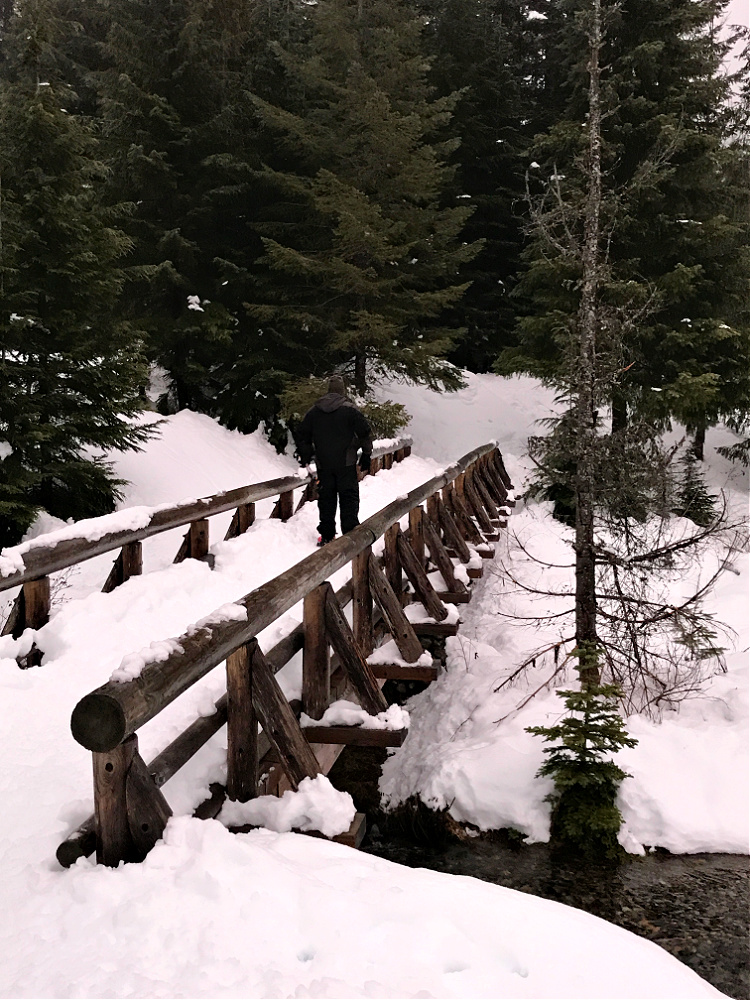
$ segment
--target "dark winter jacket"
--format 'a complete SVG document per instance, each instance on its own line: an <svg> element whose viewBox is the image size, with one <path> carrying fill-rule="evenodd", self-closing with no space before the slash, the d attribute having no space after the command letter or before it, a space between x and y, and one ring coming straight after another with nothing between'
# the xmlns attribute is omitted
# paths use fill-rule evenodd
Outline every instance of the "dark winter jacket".
<svg viewBox="0 0 750 1000"><path fill-rule="evenodd" d="M371 428L366 418L356 406L344 396L337 393L329 393L316 402L303 419L295 435L298 456L302 464L308 464L314 456L318 470L331 470L353 465L357 462L357 450L361 447L363 454L369 456L372 450Z"/></svg>

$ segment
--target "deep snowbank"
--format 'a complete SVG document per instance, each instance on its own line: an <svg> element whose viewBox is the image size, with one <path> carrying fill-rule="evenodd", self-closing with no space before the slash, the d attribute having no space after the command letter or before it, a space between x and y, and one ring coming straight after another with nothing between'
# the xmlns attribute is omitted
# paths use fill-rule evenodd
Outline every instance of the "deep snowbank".
<svg viewBox="0 0 750 1000"><path fill-rule="evenodd" d="M183 817L170 822L164 839L142 864L110 870L82 862L65 873L37 863L22 874L28 892L12 911L12 930L6 923L0 991L6 997L118 997L537 998L709 998L723 995L655 945L576 909L472 879L406 868L325 841L264 831L232 836L216 821L203 822Z"/></svg>

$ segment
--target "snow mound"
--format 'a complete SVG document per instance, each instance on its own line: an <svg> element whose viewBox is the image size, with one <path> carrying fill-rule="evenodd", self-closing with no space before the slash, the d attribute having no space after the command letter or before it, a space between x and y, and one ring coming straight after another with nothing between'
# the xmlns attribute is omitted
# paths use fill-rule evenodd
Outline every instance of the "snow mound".
<svg viewBox="0 0 750 1000"><path fill-rule="evenodd" d="M350 794L336 790L326 776L321 774L314 778L304 778L296 791L286 790L280 798L272 795L261 796L244 803L226 801L218 817L225 826L235 827L247 824L261 826L277 832L288 832L294 829L305 831L318 831L328 838L347 832L357 812Z"/></svg>

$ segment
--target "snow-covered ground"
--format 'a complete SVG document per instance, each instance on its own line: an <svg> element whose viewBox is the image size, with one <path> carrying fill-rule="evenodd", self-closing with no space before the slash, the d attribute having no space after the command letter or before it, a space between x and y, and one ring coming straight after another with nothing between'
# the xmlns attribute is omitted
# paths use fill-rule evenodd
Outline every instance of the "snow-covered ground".
<svg viewBox="0 0 750 1000"><path fill-rule="evenodd" d="M329 843L290 833L231 834L218 822L193 821L188 814L224 774L226 737L220 732L164 789L176 816L145 864L108 871L83 860L64 873L53 859L56 846L91 811L90 757L69 735L69 715L78 698L108 678L126 656L172 635L256 587L314 550L315 506L307 506L287 524L267 519L272 501L259 503L257 523L241 538L221 542L230 514L211 519L215 570L191 560L172 566L181 531L144 542L144 573L106 596L98 593L112 560L106 555L54 578L53 618L35 637L46 658L41 669L18 671L13 639L0 639L0 704L3 710L0 835L0 996L492 997L683 997L720 995L658 947L579 911L469 879L402 868ZM383 788L395 800L413 793L437 804L453 800L453 814L480 827L512 825L538 839L546 839L545 783L534 779L540 747L522 728L560 712L553 695L543 695L530 710L493 725L524 693L516 687L513 704L490 695L494 679L540 638L512 632L496 613L502 578L488 572L471 605L462 608L464 638L452 644L449 672L411 705L412 733L389 762ZM641 742L624 764L634 776L623 787L623 805L632 844L663 844L675 850L748 850L741 820L747 751L747 678L739 652L705 699L657 727L638 718L628 721ZM363 483L362 515L366 517L478 444L496 438L520 490L525 438L550 405L549 395L530 381L471 376L467 389L448 398L394 385L387 394L412 412L413 456ZM293 473L295 462L274 452L260 436L226 431L206 417L186 412L167 419L143 453L114 457L117 472L131 483L124 506L156 505ZM140 731L141 753L149 760L198 714L210 712L225 683L219 667ZM739 577L728 578L718 599L733 626L748 580L746 562ZM556 534L545 507L520 508L510 523ZM266 648L301 617L299 607L259 637ZM299 656L281 675L288 696L300 692Z"/></svg>

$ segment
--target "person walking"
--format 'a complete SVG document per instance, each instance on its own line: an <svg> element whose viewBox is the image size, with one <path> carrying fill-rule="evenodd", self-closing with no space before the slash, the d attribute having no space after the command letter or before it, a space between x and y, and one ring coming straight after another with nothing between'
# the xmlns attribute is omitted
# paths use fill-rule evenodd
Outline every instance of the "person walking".
<svg viewBox="0 0 750 1000"><path fill-rule="evenodd" d="M369 472L372 447L372 434L370 426L363 413L347 398L344 380L339 375L329 378L327 394L320 398L305 415L295 434L298 457L301 465L308 466L314 458L317 467L320 545L324 545L335 537L337 502L339 507L342 534L348 532L359 524L359 490L357 467ZM357 461L357 452L360 447L361 455Z"/></svg>

